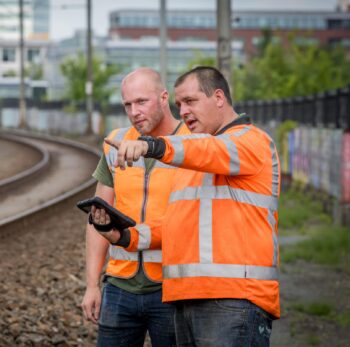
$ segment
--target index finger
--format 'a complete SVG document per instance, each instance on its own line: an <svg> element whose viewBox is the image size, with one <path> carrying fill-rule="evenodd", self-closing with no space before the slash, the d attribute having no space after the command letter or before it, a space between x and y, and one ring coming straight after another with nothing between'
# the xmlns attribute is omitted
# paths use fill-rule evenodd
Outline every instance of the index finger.
<svg viewBox="0 0 350 347"><path fill-rule="evenodd" d="M109 145L117 149L119 149L120 146L122 141L118 140L114 140L107 138L105 138L104 141L105 142Z"/></svg>

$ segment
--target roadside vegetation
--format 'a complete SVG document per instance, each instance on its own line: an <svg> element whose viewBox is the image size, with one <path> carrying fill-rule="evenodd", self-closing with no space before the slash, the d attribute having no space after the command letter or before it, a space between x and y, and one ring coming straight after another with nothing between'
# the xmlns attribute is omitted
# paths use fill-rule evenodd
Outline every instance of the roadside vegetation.
<svg viewBox="0 0 350 347"><path fill-rule="evenodd" d="M282 319L276 323L275 336L271 347L275 347L283 345L293 347L314 346L319 347L328 346L343 347L347 346L350 339L350 266L350 228L333 225L331 216L324 212L325 200L313 192L294 188L282 193L279 203L279 233L281 241L280 253L281 273L281 291ZM282 239L294 238L295 243L283 243Z"/></svg>
<svg viewBox="0 0 350 347"><path fill-rule="evenodd" d="M327 214L323 211L323 203L317 197L295 189L293 189L281 194L279 205L279 227L281 235L306 235L307 239L291 246L281 247L281 263L292 263L301 260L329 266L333 266L342 271L350 272L349 263L350 265L350 228L342 227L333 225L331 216Z"/></svg>

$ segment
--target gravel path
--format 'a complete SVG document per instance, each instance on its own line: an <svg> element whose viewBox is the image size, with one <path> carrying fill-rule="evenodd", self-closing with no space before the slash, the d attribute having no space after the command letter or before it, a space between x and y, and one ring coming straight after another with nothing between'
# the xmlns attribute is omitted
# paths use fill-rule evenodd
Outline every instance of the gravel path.
<svg viewBox="0 0 350 347"><path fill-rule="evenodd" d="M84 228L87 217L71 203L55 215L48 216L46 220L36 225L30 225L22 232L18 232L0 243L1 264L0 271L0 346L94 346L95 331L94 326L83 321L80 306L81 299L85 288L84 275ZM91 196L92 191L84 197Z"/></svg>

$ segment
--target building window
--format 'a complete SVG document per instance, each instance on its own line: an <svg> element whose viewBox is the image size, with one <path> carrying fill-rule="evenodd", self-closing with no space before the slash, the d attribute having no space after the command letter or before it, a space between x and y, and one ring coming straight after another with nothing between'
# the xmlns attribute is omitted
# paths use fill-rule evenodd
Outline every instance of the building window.
<svg viewBox="0 0 350 347"><path fill-rule="evenodd" d="M40 50L38 49L28 49L27 52L27 61L33 63L39 63L40 59Z"/></svg>
<svg viewBox="0 0 350 347"><path fill-rule="evenodd" d="M13 48L3 48L2 59L2 61L7 62L15 62L16 54L15 49Z"/></svg>
<svg viewBox="0 0 350 347"><path fill-rule="evenodd" d="M303 36L304 37L297 37L295 38L295 42L296 44L305 46L308 45L315 45L319 44L319 40L316 38L311 37L307 37Z"/></svg>

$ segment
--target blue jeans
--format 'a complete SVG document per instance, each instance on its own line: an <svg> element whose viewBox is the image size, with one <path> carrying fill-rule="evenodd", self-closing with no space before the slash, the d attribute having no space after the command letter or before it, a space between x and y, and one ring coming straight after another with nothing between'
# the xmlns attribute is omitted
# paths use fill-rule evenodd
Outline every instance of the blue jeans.
<svg viewBox="0 0 350 347"><path fill-rule="evenodd" d="M103 291L99 323L97 346L102 347L134 347L143 346L146 333L148 329L152 344L152 347L168 347L175 346L174 319L174 306L167 304L163 304L161 300L162 294L161 290L152 293L144 294L133 294L119 288L111 284L106 283Z"/></svg>
<svg viewBox="0 0 350 347"><path fill-rule="evenodd" d="M262 347L269 346L269 342L272 328L272 317L265 311L250 302L246 300L228 299L211 299L207 300L186 300L176 303L175 318L175 328L177 347L187 346L206 347Z"/></svg>

